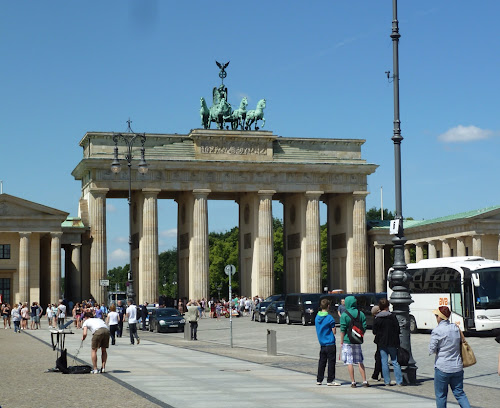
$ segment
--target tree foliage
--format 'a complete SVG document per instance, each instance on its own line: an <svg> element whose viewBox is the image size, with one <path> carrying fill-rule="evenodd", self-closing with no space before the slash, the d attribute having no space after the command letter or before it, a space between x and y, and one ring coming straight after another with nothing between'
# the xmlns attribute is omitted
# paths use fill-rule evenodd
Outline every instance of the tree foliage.
<svg viewBox="0 0 500 408"><path fill-rule="evenodd" d="M109 287L111 291L114 291L116 286L114 285L118 284L118 291L126 291L126 285L128 273L130 269L130 265L126 263L125 267L119 266L109 270L107 275L110 282L110 286Z"/></svg>

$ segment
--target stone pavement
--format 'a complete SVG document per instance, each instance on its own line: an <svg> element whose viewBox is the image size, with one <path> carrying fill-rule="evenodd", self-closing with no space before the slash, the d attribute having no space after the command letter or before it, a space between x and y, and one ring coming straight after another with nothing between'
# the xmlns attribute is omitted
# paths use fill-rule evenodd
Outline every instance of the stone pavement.
<svg viewBox="0 0 500 408"><path fill-rule="evenodd" d="M231 348L224 344L211 341L184 341L182 334L141 333L141 345L132 346L125 336L117 341L117 346L110 346L106 375L68 375L44 372L48 368L55 367L56 352L52 350L48 329L42 329L16 334L11 330L0 330L2 385L0 389L0 404L1 408L46 407L61 405L68 407L90 406L98 400L101 407L205 407L211 404L245 407L265 405L284 407L366 406L391 408L403 404L407 407L434 407L432 381L425 381L417 387L384 387L378 384L369 388L350 389L346 368L337 364L337 378L345 382L341 387L315 386L316 359L288 355L268 356L261 350L239 347ZM83 360L74 364L73 359L81 344L81 330L74 330L75 334L65 336L69 365L85 363L90 364L90 338L86 340L77 358ZM490 389L473 390L470 385L466 391L474 406L491 407L499 405L479 395L491 394ZM456 406L451 396L449 406ZM201 325L209 326L204 320Z"/></svg>

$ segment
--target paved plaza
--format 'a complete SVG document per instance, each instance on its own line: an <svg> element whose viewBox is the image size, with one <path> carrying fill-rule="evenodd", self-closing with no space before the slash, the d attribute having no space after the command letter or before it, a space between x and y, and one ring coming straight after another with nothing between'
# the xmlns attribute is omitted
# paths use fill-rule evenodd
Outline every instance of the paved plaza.
<svg viewBox="0 0 500 408"><path fill-rule="evenodd" d="M62 406L69 407L89 406L98 401L102 407L205 407L213 404L246 407L266 406L285 407L367 406L372 407L434 407L432 372L433 357L427 355L428 333L411 336L418 367L418 385L403 387L385 387L380 383L372 383L372 387L351 389L346 368L337 361L337 380L344 384L340 387L316 386L315 379L318 348L314 327L292 326L251 322L249 318L236 318L232 320L233 331L233 349L230 345L229 319L202 319L199 327L198 342L186 341L182 333L163 334L140 332L141 344L134 346L130 345L127 332L110 348L106 374L66 375L44 371L55 366L56 353L50 345L50 335L47 328L16 334L11 330L0 330L2 380L4 385L0 389L0 404L1 408L44 407ZM479 364L466 370L465 390L474 407L497 407L500 399L500 378L496 371L498 346L491 337L470 337L469 340L477 354ZM86 340L76 363L72 360L81 344L81 330L73 330L74 334L67 335L68 365L90 363L90 339ZM368 333L363 347L368 376L372 373L374 347L372 335ZM268 356L266 352L268 330L276 330L278 356ZM450 406L458 406L450 393ZM361 379L356 370L356 379Z"/></svg>

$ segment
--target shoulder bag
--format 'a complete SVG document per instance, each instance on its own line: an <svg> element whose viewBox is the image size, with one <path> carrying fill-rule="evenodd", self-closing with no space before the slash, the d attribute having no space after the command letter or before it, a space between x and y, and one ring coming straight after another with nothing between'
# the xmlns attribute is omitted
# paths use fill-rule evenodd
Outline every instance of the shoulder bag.
<svg viewBox="0 0 500 408"><path fill-rule="evenodd" d="M470 345L468 344L462 331L460 329L461 339L461 356L464 368L467 367L474 365L477 361L473 351Z"/></svg>

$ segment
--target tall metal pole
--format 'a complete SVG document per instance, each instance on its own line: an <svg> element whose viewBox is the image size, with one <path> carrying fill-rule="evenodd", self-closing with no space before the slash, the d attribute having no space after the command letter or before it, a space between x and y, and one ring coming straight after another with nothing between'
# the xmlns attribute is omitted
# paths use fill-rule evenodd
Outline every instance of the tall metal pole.
<svg viewBox="0 0 500 408"><path fill-rule="evenodd" d="M141 152L141 159L138 168L139 173L144 174L148 171L147 163L145 161L145 149L144 145L146 140L145 134L137 134L133 132L130 125L131 123L130 119L127 121L128 125L128 133L123 134L119 133L113 135L113 140L115 144L114 153L114 159L111 165L111 169L114 173L118 173L120 170L120 163L118 157L118 140L122 139L127 148L125 156L128 168L128 196L129 218L129 270L127 278L127 284L126 289L127 295L127 299L132 301L134 304L135 298L133 275L133 260L132 256L133 248L132 232L133 226L133 217L131 193L132 187L132 175L131 171L133 155L132 154L132 150L136 139L139 137L142 145Z"/></svg>
<svg viewBox="0 0 500 408"><path fill-rule="evenodd" d="M392 32L390 36L393 42L393 76L394 98L394 127L392 139L394 143L395 171L395 190L396 212L395 219L400 224L397 232L392 240L394 249L394 263L392 273L387 277L392 291L390 301L393 306L393 311L396 315L400 326L400 340L401 346L410 352L410 359L406 374L406 380L412 384L416 382L416 372L417 368L411 352L410 328L409 315L409 305L413 302L409 290L409 281L410 277L407 273L407 267L404 256L404 246L406 242L404 234L402 210L401 151L401 143L403 139L401 135L399 103L399 63L398 46L400 37L397 16L397 0L393 0L393 9Z"/></svg>

